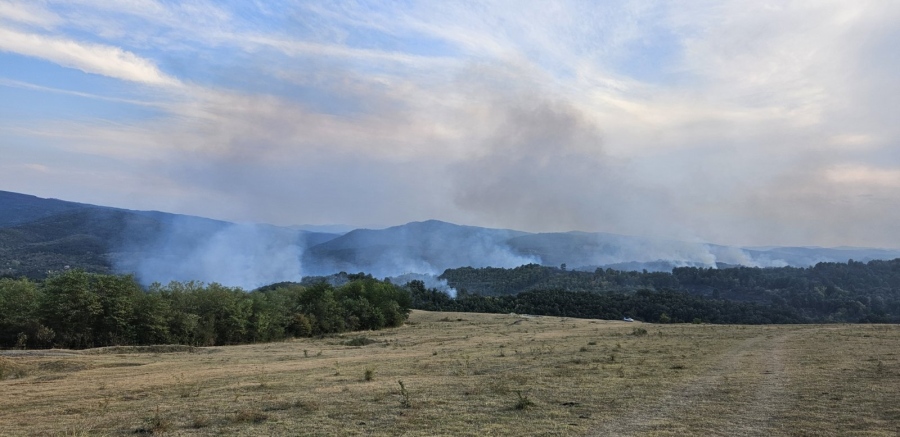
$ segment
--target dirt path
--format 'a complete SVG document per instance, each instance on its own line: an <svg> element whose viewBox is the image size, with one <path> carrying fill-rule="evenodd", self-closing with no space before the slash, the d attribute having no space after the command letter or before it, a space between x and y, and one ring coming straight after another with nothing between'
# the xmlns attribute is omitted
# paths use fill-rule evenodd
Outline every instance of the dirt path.
<svg viewBox="0 0 900 437"><path fill-rule="evenodd" d="M618 416L588 433L591 436L658 436L681 435L762 436L777 436L785 434L779 431L778 414L790 406L785 390L786 382L785 365L785 342L788 336L781 334L773 337L760 336L746 340L720 354L710 365L681 383L655 402L644 406L624 416Z"/></svg>

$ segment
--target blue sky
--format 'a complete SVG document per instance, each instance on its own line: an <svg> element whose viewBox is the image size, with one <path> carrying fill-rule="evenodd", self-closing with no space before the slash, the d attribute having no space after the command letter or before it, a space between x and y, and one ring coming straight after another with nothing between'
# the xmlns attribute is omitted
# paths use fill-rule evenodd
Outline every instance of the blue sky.
<svg viewBox="0 0 900 437"><path fill-rule="evenodd" d="M537 231L600 231L745 245L843 245L900 247L900 103L899 4L879 1L559 1L338 2L264 1L0 1L0 189L126 208L162 210L243 222L386 225L433 218L467 224Z"/></svg>

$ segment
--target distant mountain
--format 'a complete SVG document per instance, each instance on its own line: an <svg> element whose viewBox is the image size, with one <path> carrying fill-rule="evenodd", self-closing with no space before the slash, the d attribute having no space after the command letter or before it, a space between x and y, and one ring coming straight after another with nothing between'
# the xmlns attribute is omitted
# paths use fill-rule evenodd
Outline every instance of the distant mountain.
<svg viewBox="0 0 900 437"><path fill-rule="evenodd" d="M764 267L807 266L822 262L863 261L900 258L900 250L859 248L777 247L742 248L703 243L586 232L536 233L458 225L434 220L418 222L376 230L358 229L347 232L320 232L268 225L242 224L155 211L136 211L71 202L0 191L0 275L39 278L51 271L80 267L91 271L134 273L142 283L196 280L250 288L280 281L300 281L303 276L364 272L380 277L420 274L438 275L451 267L514 267L531 263L577 270L603 269L665 271L682 266L705 267L746 266Z"/></svg>
<svg viewBox="0 0 900 437"><path fill-rule="evenodd" d="M308 274L323 275L340 271L355 272L363 271L378 276L392 276L407 273L423 273L440 274L443 270L456 266L493 266L512 267L533 262L539 262L539 258L516 254L506 243L510 239L527 234L519 231L462 226L435 220L415 222L380 230L358 229L324 243L311 247L303 256L304 269Z"/></svg>
<svg viewBox="0 0 900 437"><path fill-rule="evenodd" d="M814 265L820 262L846 262L850 260L866 262L873 260L882 260L900 258L900 250L865 248L854 248L846 247L832 248L810 247L774 247L763 250L759 249L744 249L752 258L763 263L769 263L782 264L786 266L805 266Z"/></svg>
<svg viewBox="0 0 900 437"><path fill-rule="evenodd" d="M52 199L48 199L40 198L35 196L3 191L0 191L0 228L13 226L30 222L62 213L84 208L92 206L83 204Z"/></svg>
<svg viewBox="0 0 900 437"><path fill-rule="evenodd" d="M267 225L245 225L204 218L153 211L137 211L76 203L0 191L0 276L41 278L52 272L74 267L102 273L116 272L133 273L143 282L186 280L214 281L249 287L286 278L300 280L300 256L305 249L328 241L339 235L304 231Z"/></svg>
<svg viewBox="0 0 900 437"><path fill-rule="evenodd" d="M331 234L344 234L358 228L347 225L338 224L330 225L320 225L304 224L302 225L293 225L288 227L293 229L311 232Z"/></svg>

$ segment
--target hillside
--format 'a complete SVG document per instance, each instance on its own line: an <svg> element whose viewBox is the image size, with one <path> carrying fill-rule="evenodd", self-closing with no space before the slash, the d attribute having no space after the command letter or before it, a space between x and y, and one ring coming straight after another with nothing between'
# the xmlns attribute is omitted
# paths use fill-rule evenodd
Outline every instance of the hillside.
<svg viewBox="0 0 900 437"><path fill-rule="evenodd" d="M512 267L540 259L517 255L506 243L509 239L526 234L523 232L464 226L433 220L423 222L416 222L380 230L357 229L337 238L312 247L304 255L304 269L310 274L328 274L341 271L370 273L377 276L388 276L405 273L438 273L451 266L489 266Z"/></svg>
<svg viewBox="0 0 900 437"><path fill-rule="evenodd" d="M154 281L167 282L171 280L232 281L241 286L249 278L260 283L275 282L294 265L299 270L299 256L304 248L328 241L338 235L262 225L241 225L212 219L153 211L137 211L45 199L14 193L0 192L0 276L14 277L45 278L48 272L76 268L98 273L132 273L147 284ZM299 271L291 278L299 279Z"/></svg>
<svg viewBox="0 0 900 437"><path fill-rule="evenodd" d="M251 288L282 281L300 281L304 276L333 274L341 271L370 273L378 277L397 276L412 273L437 275L447 269L463 267L513 267L529 264L558 267L565 263L569 270L594 271L597 267L625 270L670 272L675 267L759 266L764 267L794 266L803 268L821 262L864 261L899 258L899 250L856 248L779 247L741 248L702 243L585 232L536 233L458 225L434 220L409 223L384 229L358 229L343 234L307 231L292 227L234 223L155 211L136 211L62 201L0 191L0 275L38 279L67 267L97 272L134 273L142 283L194 280Z"/></svg>
<svg viewBox="0 0 900 437"><path fill-rule="evenodd" d="M34 196L3 191L0 191L0 228L9 227L31 222L58 214L80 209L93 207L90 205L82 204L54 199L45 199Z"/></svg>

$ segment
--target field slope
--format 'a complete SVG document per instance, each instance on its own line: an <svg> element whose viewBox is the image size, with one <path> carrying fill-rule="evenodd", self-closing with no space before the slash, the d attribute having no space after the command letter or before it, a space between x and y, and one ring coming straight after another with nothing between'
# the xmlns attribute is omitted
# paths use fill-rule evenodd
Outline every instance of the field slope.
<svg viewBox="0 0 900 437"><path fill-rule="evenodd" d="M718 326L708 325L657 325L564 318L414 311L406 327L374 332L246 346L208 348L162 347L0 352L0 434L5 435L293 435L637 435L896 436L900 430L900 327L893 325Z"/></svg>

